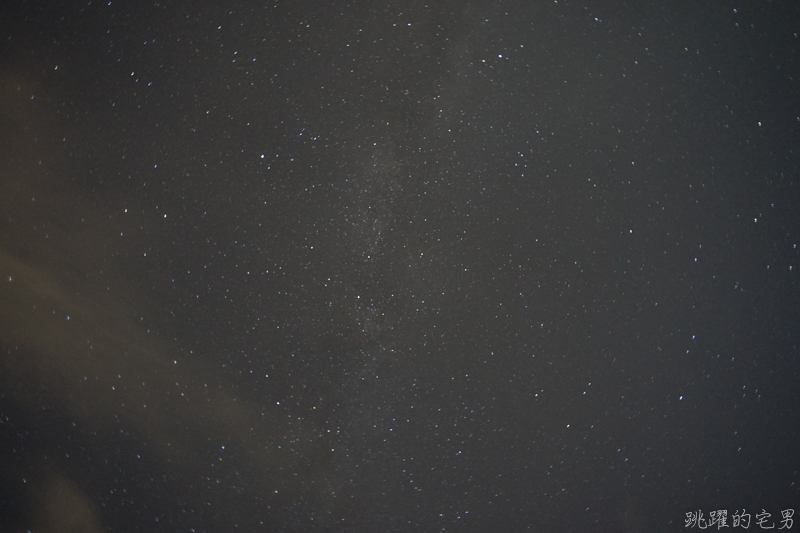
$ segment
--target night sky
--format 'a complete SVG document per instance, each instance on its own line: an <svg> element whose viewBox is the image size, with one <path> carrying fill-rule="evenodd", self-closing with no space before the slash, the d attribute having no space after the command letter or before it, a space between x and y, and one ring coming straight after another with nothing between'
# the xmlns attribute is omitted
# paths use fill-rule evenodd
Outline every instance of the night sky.
<svg viewBox="0 0 800 533"><path fill-rule="evenodd" d="M796 2L583 3L556 1L149 2L16 0L0 6L0 531L317 532L442 531L682 531L689 512L743 514L771 513L765 523L781 527L781 511L800 508L800 8Z"/></svg>

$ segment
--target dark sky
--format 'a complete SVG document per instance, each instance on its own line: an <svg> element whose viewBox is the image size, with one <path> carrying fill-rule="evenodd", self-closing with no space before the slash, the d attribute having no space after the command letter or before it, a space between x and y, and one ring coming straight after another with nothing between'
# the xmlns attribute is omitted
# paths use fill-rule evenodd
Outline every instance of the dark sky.
<svg viewBox="0 0 800 533"><path fill-rule="evenodd" d="M800 182L800 10L796 2L599 4L590 8L573 1L143 2L4 1L0 17L0 531L328 532L425 531L681 531L690 511L741 513L769 512L777 529L783 510L800 508Z"/></svg>

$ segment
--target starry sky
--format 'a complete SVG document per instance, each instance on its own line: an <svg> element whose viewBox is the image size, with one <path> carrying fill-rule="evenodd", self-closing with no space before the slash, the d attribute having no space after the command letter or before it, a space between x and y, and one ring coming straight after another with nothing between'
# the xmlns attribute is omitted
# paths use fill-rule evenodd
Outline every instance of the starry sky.
<svg viewBox="0 0 800 533"><path fill-rule="evenodd" d="M691 511L767 511L778 528L782 510L800 508L800 285L800 84L800 10L794 2L593 4L568 1L156 2L6 1L0 9L0 527L4 531L350 531L679 531Z"/></svg>

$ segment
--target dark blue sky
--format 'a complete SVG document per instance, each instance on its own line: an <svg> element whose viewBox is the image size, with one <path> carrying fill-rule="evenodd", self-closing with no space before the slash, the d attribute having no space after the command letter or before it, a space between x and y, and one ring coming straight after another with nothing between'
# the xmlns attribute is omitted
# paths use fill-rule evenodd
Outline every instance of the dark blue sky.
<svg viewBox="0 0 800 533"><path fill-rule="evenodd" d="M796 507L800 495L798 330L800 78L800 18L794 3L590 6L559 2L361 2L355 3L257 2L13 2L0 8L0 459L0 529L11 531L78 529L82 531L679 531L689 512L751 513L781 527L781 512Z"/></svg>

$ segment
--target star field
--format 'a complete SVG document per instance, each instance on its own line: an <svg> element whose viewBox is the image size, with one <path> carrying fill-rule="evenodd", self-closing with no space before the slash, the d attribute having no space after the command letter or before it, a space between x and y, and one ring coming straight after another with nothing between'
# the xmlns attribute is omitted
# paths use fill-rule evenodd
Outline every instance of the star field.
<svg viewBox="0 0 800 533"><path fill-rule="evenodd" d="M796 5L585 6L567 1L531 2L129 3L113 2L14 2L0 9L0 454L0 529L105 531L675 531L685 529L688 512L769 512L776 529L800 496L798 450L798 169L800 45Z"/></svg>

